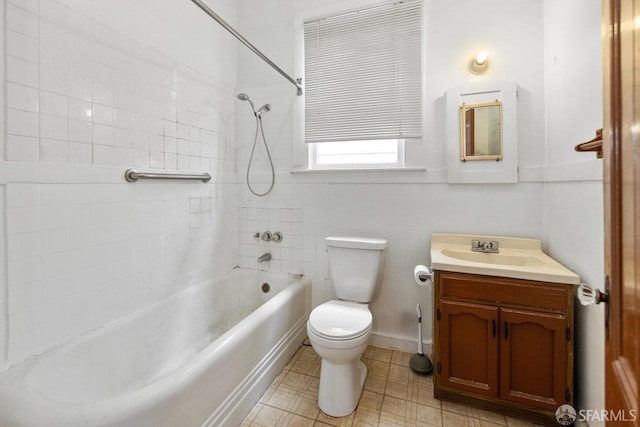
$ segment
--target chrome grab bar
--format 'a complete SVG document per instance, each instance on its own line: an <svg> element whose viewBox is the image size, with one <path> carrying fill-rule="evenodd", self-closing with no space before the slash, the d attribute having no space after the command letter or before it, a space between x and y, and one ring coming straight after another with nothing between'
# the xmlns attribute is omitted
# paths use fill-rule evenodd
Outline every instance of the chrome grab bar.
<svg viewBox="0 0 640 427"><path fill-rule="evenodd" d="M212 176L208 173L197 174L177 173L149 172L139 172L134 168L126 170L125 175L125 179L129 182L135 182L140 179L168 179L191 180L199 180L205 183L209 182Z"/></svg>

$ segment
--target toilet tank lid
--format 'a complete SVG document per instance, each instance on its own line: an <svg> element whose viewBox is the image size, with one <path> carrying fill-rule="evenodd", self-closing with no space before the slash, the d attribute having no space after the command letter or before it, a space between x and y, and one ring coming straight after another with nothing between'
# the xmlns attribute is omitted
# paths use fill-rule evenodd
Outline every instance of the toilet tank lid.
<svg viewBox="0 0 640 427"><path fill-rule="evenodd" d="M380 250L387 248L387 240L383 238L352 237L327 237L325 240L327 246L359 249Z"/></svg>

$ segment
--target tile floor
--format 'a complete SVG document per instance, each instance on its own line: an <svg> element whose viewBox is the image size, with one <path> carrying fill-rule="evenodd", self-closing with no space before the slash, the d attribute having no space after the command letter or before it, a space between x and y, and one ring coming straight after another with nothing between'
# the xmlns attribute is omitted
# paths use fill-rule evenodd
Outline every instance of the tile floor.
<svg viewBox="0 0 640 427"><path fill-rule="evenodd" d="M437 400L433 396L432 376L416 375L409 367L409 353L369 346L361 358L368 367L368 375L359 404L355 412L345 417L335 418L324 414L317 405L317 396L321 361L311 346L302 346L292 358L242 423L241 427L282 427L286 426L305 427L331 426L346 427L375 426L405 426L416 427L429 426L452 427L534 427L534 424L495 413Z"/></svg>

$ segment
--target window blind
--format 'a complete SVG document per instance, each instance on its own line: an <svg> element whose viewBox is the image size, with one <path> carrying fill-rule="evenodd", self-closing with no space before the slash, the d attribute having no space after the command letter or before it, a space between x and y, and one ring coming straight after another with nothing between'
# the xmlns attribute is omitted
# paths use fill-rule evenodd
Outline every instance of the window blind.
<svg viewBox="0 0 640 427"><path fill-rule="evenodd" d="M419 138L422 133L422 0L410 0L389 4L385 4L309 21L304 23L305 68L305 143L319 142L384 139Z"/></svg>

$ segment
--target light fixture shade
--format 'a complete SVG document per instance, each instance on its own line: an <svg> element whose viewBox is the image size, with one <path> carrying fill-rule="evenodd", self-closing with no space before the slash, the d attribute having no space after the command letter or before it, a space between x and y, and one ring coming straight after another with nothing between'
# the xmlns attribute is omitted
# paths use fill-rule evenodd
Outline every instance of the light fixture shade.
<svg viewBox="0 0 640 427"><path fill-rule="evenodd" d="M475 57L470 60L468 67L469 71L473 74L481 74L485 72L488 68L489 61L488 56L486 51L480 51Z"/></svg>

